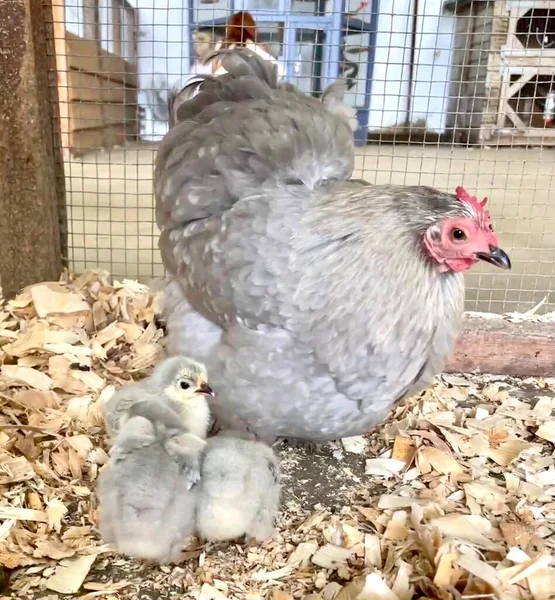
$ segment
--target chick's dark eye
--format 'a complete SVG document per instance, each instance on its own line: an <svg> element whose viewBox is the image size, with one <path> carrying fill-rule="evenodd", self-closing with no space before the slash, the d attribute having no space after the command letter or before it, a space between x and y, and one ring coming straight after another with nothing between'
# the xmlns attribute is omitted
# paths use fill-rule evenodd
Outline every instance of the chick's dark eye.
<svg viewBox="0 0 555 600"><path fill-rule="evenodd" d="M493 232L494 232L494 228L493 228L492 224L488 224L490 225L488 226L490 231Z"/></svg>
<svg viewBox="0 0 555 600"><path fill-rule="evenodd" d="M466 234L461 229L455 228L451 231L451 235L454 240L461 241L466 239Z"/></svg>
<svg viewBox="0 0 555 600"><path fill-rule="evenodd" d="M186 390L190 388L190 384L186 381L185 380L181 380L179 383L181 389Z"/></svg>

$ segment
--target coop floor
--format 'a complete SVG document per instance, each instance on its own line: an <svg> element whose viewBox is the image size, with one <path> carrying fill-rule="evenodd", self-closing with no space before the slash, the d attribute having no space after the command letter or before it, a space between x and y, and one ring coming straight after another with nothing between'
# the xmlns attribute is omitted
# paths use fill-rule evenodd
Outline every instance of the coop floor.
<svg viewBox="0 0 555 600"><path fill-rule="evenodd" d="M37 284L0 307L0 596L28 600L53 600L59 597L114 600L170 599L199 600L304 600L330 600L449 600L499 598L506 600L549 600L555 587L555 471L552 464L555 439L555 379L516 380L508 377L443 375L421 397L409 399L397 405L387 419L367 435L344 439L310 452L279 442L278 450L282 475L282 498L275 537L258 546L239 543L203 544L201 540L188 540L179 567L153 567L117 554L97 536L99 509L96 493L99 473L109 460L103 407L115 389L147 375L162 355L167 342L158 313L160 295L135 282L116 283L100 273L85 273L77 277L69 275L60 283ZM133 506L140 486L125 499Z"/></svg>
<svg viewBox="0 0 555 600"><path fill-rule="evenodd" d="M362 177L372 183L391 183L413 185L430 185L446 190L454 190L459 184L490 198L490 208L496 229L513 262L512 274L501 273L488 266L477 266L468 278L467 309L498 312L528 309L547 296L546 310L555 310L555 200L550 190L554 170L553 151L532 148L496 149L455 148L431 144L414 146L372 144L357 151L355 176ZM152 176L156 145L145 145L105 152L91 153L80 159L70 159L66 164L70 235L69 240L71 267L77 271L97 267L105 268L116 276L135 278L146 282L164 274L158 251L152 188Z"/></svg>

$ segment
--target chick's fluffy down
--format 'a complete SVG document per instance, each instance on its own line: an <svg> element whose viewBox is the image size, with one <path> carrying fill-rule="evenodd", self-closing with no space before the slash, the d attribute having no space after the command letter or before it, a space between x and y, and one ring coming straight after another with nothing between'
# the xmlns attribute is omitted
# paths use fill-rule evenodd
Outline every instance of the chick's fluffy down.
<svg viewBox="0 0 555 600"><path fill-rule="evenodd" d="M262 443L221 434L209 440L201 468L201 476L198 491L197 520L197 532L203 538L209 541L220 541L237 539L244 535L259 542L269 539L274 534L274 519L279 508L280 486L280 470L277 458L269 447Z"/></svg>
<svg viewBox="0 0 555 600"><path fill-rule="evenodd" d="M188 489L189 483L177 461L173 459L164 447L164 440L157 437L152 423L141 417L134 417L124 424L110 453L110 461L99 477L97 492L99 503L99 527L102 538L116 547L119 552L133 557L155 561L162 564L176 561L179 557L183 541L194 530L194 496Z"/></svg>

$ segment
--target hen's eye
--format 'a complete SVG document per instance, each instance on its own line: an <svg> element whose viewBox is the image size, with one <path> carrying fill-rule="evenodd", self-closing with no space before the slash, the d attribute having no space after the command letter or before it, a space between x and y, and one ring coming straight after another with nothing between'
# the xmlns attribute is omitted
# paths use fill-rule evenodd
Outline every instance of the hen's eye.
<svg viewBox="0 0 555 600"><path fill-rule="evenodd" d="M179 384L181 389L186 390L190 388L190 384L186 381L184 380L180 380Z"/></svg>
<svg viewBox="0 0 555 600"><path fill-rule="evenodd" d="M466 240L466 234L460 229L456 228L451 231L451 235L453 239L459 241Z"/></svg>

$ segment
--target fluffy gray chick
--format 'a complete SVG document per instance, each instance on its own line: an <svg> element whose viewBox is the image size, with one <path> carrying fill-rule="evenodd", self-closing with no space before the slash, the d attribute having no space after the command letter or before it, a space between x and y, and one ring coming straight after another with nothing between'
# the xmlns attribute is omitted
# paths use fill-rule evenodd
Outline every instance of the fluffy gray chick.
<svg viewBox="0 0 555 600"><path fill-rule="evenodd" d="M196 522L197 534L206 540L215 542L236 539L244 535L261 542L271 537L274 532L274 518L279 508L280 490L280 469L278 460L270 447L260 442L245 439L238 433L227 431L209 439L202 463L200 481L198 485L198 500Z"/></svg>
<svg viewBox="0 0 555 600"><path fill-rule="evenodd" d="M194 531L195 492L189 490L190 483L179 461L172 457L165 446L170 442L176 443L174 435L169 429L164 433L149 420L139 416L131 418L124 423L111 450L109 463L100 474L97 489L99 504L99 528L101 536L105 541L112 544L123 554L164 564L177 561L185 537ZM198 452L194 445L190 451Z"/></svg>
<svg viewBox="0 0 555 600"><path fill-rule="evenodd" d="M149 377L120 389L105 403L104 410L107 433L113 439L125 422L134 415L139 415L151 420L166 420L171 419L172 409L176 413L187 431L203 439L206 437L210 421L210 411L206 398L215 395L208 383L207 371L204 365L184 356L174 356L160 362Z"/></svg>

